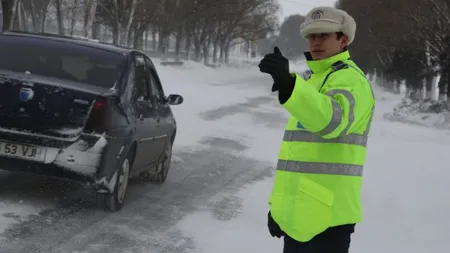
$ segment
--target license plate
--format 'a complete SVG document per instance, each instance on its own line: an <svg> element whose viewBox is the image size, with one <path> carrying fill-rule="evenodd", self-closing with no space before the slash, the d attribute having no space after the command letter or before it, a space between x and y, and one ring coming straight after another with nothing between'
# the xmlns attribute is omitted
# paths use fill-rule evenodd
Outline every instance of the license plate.
<svg viewBox="0 0 450 253"><path fill-rule="evenodd" d="M31 146L19 144L12 143L8 143L0 142L0 155L12 157L22 159L28 160L41 161L41 162L45 161L46 149L41 147Z"/></svg>

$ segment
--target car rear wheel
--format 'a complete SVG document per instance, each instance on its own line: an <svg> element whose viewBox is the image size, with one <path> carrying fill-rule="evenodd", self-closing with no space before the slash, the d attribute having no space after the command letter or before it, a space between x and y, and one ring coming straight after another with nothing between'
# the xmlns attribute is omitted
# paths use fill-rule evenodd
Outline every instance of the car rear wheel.
<svg viewBox="0 0 450 253"><path fill-rule="evenodd" d="M145 179L158 184L161 184L165 182L167 178L170 167L172 154L172 145L171 141L168 141L157 163L155 171L147 171L141 176Z"/></svg>
<svg viewBox="0 0 450 253"><path fill-rule="evenodd" d="M128 155L121 159L121 160L118 164L116 182L114 189L111 193L97 193L97 204L106 211L115 212L120 210L123 206L128 188L128 184L131 170L132 161L131 160L132 158L131 151Z"/></svg>

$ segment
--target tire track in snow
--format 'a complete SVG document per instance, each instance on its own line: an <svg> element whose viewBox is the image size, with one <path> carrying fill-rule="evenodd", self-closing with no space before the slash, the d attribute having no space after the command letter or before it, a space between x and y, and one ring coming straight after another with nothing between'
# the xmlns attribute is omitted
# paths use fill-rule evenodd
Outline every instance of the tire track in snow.
<svg viewBox="0 0 450 253"><path fill-rule="evenodd" d="M120 213L107 213L98 210L89 202L80 201L77 195L55 209L46 211L26 222L13 226L2 235L7 241L0 241L0 252L28 253L51 252L77 252L81 253L124 252L196 252L191 240L182 235L176 228L177 222L187 214L210 202L212 197L224 194L230 196L242 186L252 181L260 179L271 174L268 166L257 161L231 154L226 151L233 148L229 140L206 139L203 143L213 143L211 147L191 152L174 153L175 157L168 180L165 185L156 185L138 180L132 180L126 206ZM233 217L235 209L239 207L239 203L229 197L209 206L219 219L229 219ZM20 184L20 178L16 178L11 184Z"/></svg>
<svg viewBox="0 0 450 253"><path fill-rule="evenodd" d="M206 206L217 219L226 220L231 219L239 213L240 200L233 195L239 188L251 182L271 175L271 169L265 164L236 154L249 148L238 141L213 137L200 140L199 144L206 148L198 150L193 147L183 147L183 152L178 152L175 145L173 162L168 181L163 185L156 185L135 179L130 182L129 194L124 209L118 213L106 213L94 207L95 199L93 195L86 197L86 191L72 184L58 183L52 179L45 180L34 177L29 179L33 186L21 188L23 178L19 176L9 178L5 183L13 188L9 192L14 193L21 189L24 193L24 199L33 195L36 189L46 184L45 199L53 199L56 207L32 216L29 220L13 226L0 236L7 240L0 240L0 252L29 253L51 252L78 253L125 252L195 252L195 246L189 238L176 229L178 221L191 212ZM222 118L235 113L253 114L259 111L264 112L262 122L277 122L280 115L269 108L276 105L269 97L263 96L249 99L247 103L213 109L201 114L205 120L217 120L213 114Z"/></svg>
<svg viewBox="0 0 450 253"><path fill-rule="evenodd" d="M280 106L277 100L272 97L268 96L260 96L258 97L253 97L247 98L246 102L210 109L199 113L200 117L205 120L210 121L215 121L220 120L228 116L232 116L238 114L245 114L252 119L255 123L259 125L263 124L270 128L279 129L280 125L284 125L288 118L287 114L280 114L280 111L276 109Z"/></svg>

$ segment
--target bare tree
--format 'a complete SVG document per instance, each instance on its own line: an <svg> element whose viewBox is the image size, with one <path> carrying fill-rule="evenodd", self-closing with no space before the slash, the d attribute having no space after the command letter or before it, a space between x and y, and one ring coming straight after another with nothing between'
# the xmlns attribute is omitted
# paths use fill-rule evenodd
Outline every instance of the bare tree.
<svg viewBox="0 0 450 253"><path fill-rule="evenodd" d="M2 0L1 3L2 10L3 14L3 26L2 30L4 31L13 29L16 13L18 0Z"/></svg>
<svg viewBox="0 0 450 253"><path fill-rule="evenodd" d="M70 19L70 32L69 32L72 37L74 34L74 30L77 20L78 13L79 9L79 0L73 0L72 3L69 8L70 14L69 13Z"/></svg>
<svg viewBox="0 0 450 253"><path fill-rule="evenodd" d="M55 0L56 9L57 23L58 28L58 32L60 35L64 35L65 34L63 18L62 9L62 5L61 0Z"/></svg>
<svg viewBox="0 0 450 253"><path fill-rule="evenodd" d="M30 30L37 32L53 31L56 23L56 32L62 35L66 33L65 24L67 24L67 33L73 36L75 32L75 26L80 20L83 28L80 33L86 37L98 37L99 29L102 25L104 33L112 34L112 42L117 45L140 48L147 43L149 33L153 40L153 48L164 54L168 53L168 49L175 41L175 56L180 59L183 51L189 59L190 51L194 52L194 59L208 64L211 56L215 64L219 58L221 62L227 62L230 48L234 45L241 43L248 43L250 47L258 40L266 37L267 33L273 32L277 26L277 17L276 13L279 7L276 0L218 0L214 1L206 0L4 0L2 3L5 27L14 27L21 30ZM46 23L52 24L47 30Z"/></svg>
<svg viewBox="0 0 450 253"><path fill-rule="evenodd" d="M83 36L91 38L92 36L92 28L94 21L96 10L97 10L98 0L85 0L85 9L83 23Z"/></svg>
<svg viewBox="0 0 450 253"><path fill-rule="evenodd" d="M355 19L358 25L358 29L355 41L351 47L353 58L368 71L375 69L393 83L398 83L399 80L406 79L408 86L412 89L420 89L424 79L427 83L426 88L430 94L432 77L438 73L447 78L441 79L440 92L446 94L448 83L448 64L449 60L448 43L450 24L449 0L382 0L374 1L340 0L336 6L349 12Z"/></svg>

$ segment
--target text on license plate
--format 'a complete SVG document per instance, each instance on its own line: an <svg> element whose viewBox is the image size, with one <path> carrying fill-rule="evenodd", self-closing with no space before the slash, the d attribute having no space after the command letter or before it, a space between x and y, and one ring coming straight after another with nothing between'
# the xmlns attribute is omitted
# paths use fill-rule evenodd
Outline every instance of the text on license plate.
<svg viewBox="0 0 450 253"><path fill-rule="evenodd" d="M7 156L11 156L24 159L33 160L44 161L45 159L45 149L40 147L30 146L20 144L8 143L0 142L0 154Z"/></svg>

